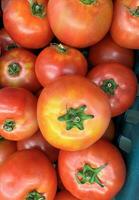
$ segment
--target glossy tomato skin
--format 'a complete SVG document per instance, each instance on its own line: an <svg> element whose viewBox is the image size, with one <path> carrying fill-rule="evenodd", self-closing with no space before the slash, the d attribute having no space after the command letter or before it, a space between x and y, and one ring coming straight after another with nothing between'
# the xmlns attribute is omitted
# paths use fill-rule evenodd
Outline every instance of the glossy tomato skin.
<svg viewBox="0 0 139 200"><path fill-rule="evenodd" d="M108 31L110 27L112 18L113 7L112 2L111 0L100 0L98 4L98 2L94 2L89 5L88 5L82 2L84 1L74 0L69 1L65 0L60 0L58 1L54 0L50 0L48 3L48 16L50 23L52 29L57 38L65 44L76 47L81 48L90 46L96 43L102 39Z"/></svg>
<svg viewBox="0 0 139 200"><path fill-rule="evenodd" d="M89 60L92 65L96 65L101 64L112 62L117 62L126 66L132 68L134 64L134 54L133 50L129 49L128 49L121 47L114 42L110 35L107 35L105 38L95 45L90 48L89 53Z"/></svg>
<svg viewBox="0 0 139 200"><path fill-rule="evenodd" d="M111 30L111 34L114 41L121 46L126 48L133 49L139 49L139 20L137 15L131 13L134 12L138 7L139 5L138 0L116 0L115 3L113 20Z"/></svg>
<svg viewBox="0 0 139 200"><path fill-rule="evenodd" d="M44 87L51 82L56 80L59 77L63 75L76 74L85 76L87 72L87 62L85 58L82 53L78 50L70 47L65 46L65 45L60 44L58 45L52 45L46 48L41 52L37 58L35 66L35 69L37 77L40 82Z"/></svg>
<svg viewBox="0 0 139 200"><path fill-rule="evenodd" d="M113 95L108 94L109 100L111 107L112 115L113 117L121 114L127 110L134 102L136 96L137 88L137 79L133 71L125 66L118 63L109 63L105 64L102 64L95 67L90 71L87 77L94 83L100 87L102 87L104 81L109 80L114 80L115 84L117 85Z"/></svg>
<svg viewBox="0 0 139 200"><path fill-rule="evenodd" d="M58 157L59 150L50 145L44 138L39 130L38 132L33 135L33 136L23 140L17 142L17 148L20 152L20 150L29 149L36 148L41 150L46 154L50 161L55 162L53 161L57 161Z"/></svg>
<svg viewBox="0 0 139 200"><path fill-rule="evenodd" d="M8 87L10 88L4 88L0 90L0 135L7 139L16 141L24 139L29 137L33 135L38 129L38 125L37 121L36 112L37 100L35 96L34 96L28 91L22 88L12 88Z"/></svg>
<svg viewBox="0 0 139 200"><path fill-rule="evenodd" d="M63 191L58 193L57 194L54 200L80 200L78 199L71 194L67 191Z"/></svg>
<svg viewBox="0 0 139 200"><path fill-rule="evenodd" d="M35 149L31 150L26 150L20 151L12 155L2 166L0 170L0 194L1 200L20 200L27 199L28 194L33 191L36 191L41 194L48 200L52 200L55 196L57 183L56 179L56 175L53 167L49 160L48 160L43 152L42 152L38 150ZM20 177L20 182L19 180Z"/></svg>
<svg viewBox="0 0 139 200"><path fill-rule="evenodd" d="M6 140L3 138L1 139L0 137L0 165L4 163L4 161L6 161L9 157L11 155L15 152L17 151L16 142L12 141Z"/></svg>
<svg viewBox="0 0 139 200"><path fill-rule="evenodd" d="M33 3L38 3L40 6L41 4L44 9L43 16L36 16L36 15L32 13L31 5L30 1L24 0L10 0L6 6L4 10L3 17L4 26L7 31L15 41L23 47L28 48L34 49L41 48L47 45L51 40L53 36L53 34L50 28L46 13L48 0L38 0Z"/></svg>
<svg viewBox="0 0 139 200"><path fill-rule="evenodd" d="M111 120L108 127L103 136L103 138L108 140L112 142L114 140L115 134L115 125L113 120Z"/></svg>
<svg viewBox="0 0 139 200"><path fill-rule="evenodd" d="M14 49L13 49L4 54L0 59L0 77L1 77L0 81L0 85L3 87L22 87L31 91L31 92L35 92L36 91L41 87L37 79L35 72L35 66L36 56L31 52L22 48L16 48ZM10 66L14 64L14 63L19 65L18 66L19 71L18 71L14 73L13 70L13 66Z"/></svg>
<svg viewBox="0 0 139 200"><path fill-rule="evenodd" d="M64 151L60 151L59 160L59 170L62 181L66 189L72 193L73 195L82 200L91 200L89 199L98 200L108 200L113 198L119 191L122 187L125 181L126 171L124 161L120 153L116 147L109 142L105 140L102 139L97 142L85 150L72 152ZM98 177L104 187L102 187L98 184L96 182L92 184L87 182L88 183L80 184L77 180L77 173L81 170L82 170L85 164L86 164L93 168L98 168L101 166L105 165L105 167L98 173Z"/></svg>
<svg viewBox="0 0 139 200"><path fill-rule="evenodd" d="M103 134L108 126L110 120L111 114L109 104L107 97L95 84L91 86L91 82L85 78L81 76L73 75L68 75L59 78L55 81L47 86L42 92L38 100L37 113L38 121L40 129L44 137L49 143L57 148L71 151L78 150L86 148L99 139ZM71 118L67 121L62 121L61 117L66 114L69 115L68 118ZM75 111L79 110L83 110L74 115ZM84 116L84 120L83 120L79 113L83 113L81 115ZM73 124L77 119L77 123L73 125ZM88 117L89 118L85 120L85 117ZM68 122L69 122L70 120L70 126ZM82 121L82 126L80 125Z"/></svg>

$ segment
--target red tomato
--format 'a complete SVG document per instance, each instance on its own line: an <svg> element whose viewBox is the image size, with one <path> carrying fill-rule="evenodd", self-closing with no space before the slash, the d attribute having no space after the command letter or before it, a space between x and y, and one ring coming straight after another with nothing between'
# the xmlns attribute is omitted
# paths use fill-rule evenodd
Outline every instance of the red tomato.
<svg viewBox="0 0 139 200"><path fill-rule="evenodd" d="M109 142L104 140L100 140L87 149L80 151L71 152L65 151L60 151L59 160L59 172L63 183L66 189L79 199L84 200L109 200L113 198L120 190L124 184L125 180L126 171L124 161L120 153L116 147Z"/></svg>
<svg viewBox="0 0 139 200"><path fill-rule="evenodd" d="M127 48L135 49L139 49L139 1L137 0L116 0L115 3L113 20L111 30L111 34L113 38L114 41L121 46Z"/></svg>
<svg viewBox="0 0 139 200"><path fill-rule="evenodd" d="M10 49L17 47L17 45L6 31L3 27L1 30L0 28L0 45L2 52L1 51L2 56L6 51L12 50Z"/></svg>
<svg viewBox="0 0 139 200"><path fill-rule="evenodd" d="M8 157L14 153L14 151L15 153L17 149L16 146L16 142L12 141L6 140L0 136L0 165L4 163L4 161L8 159Z"/></svg>
<svg viewBox="0 0 139 200"><path fill-rule="evenodd" d="M36 77L35 72L35 66L36 56L32 53L31 52L24 49L18 48L16 48L9 51L3 55L0 59L0 77L1 77L0 81L0 85L3 87L9 86L10 87L22 87L27 89L33 92L37 91L40 87L40 85Z"/></svg>
<svg viewBox="0 0 139 200"><path fill-rule="evenodd" d="M7 139L16 141L24 139L31 136L38 130L38 126L36 116L36 107L37 101L35 97L28 91L22 88L4 88L0 90L0 135Z"/></svg>
<svg viewBox="0 0 139 200"><path fill-rule="evenodd" d="M79 200L67 191L63 191L58 193L57 194L54 200Z"/></svg>
<svg viewBox="0 0 139 200"><path fill-rule="evenodd" d="M128 49L118 46L112 39L110 35L107 35L105 38L95 45L90 48L89 55L89 60L91 64L95 65L107 63L112 62L117 62L124 65L132 68L134 64L134 54L133 50Z"/></svg>
<svg viewBox="0 0 139 200"><path fill-rule="evenodd" d="M31 137L17 142L17 149L19 150L28 149L37 148L41 150L46 154L50 161L54 162L55 161L59 158L58 157L59 150L50 145L43 137L40 131L39 131L36 133Z"/></svg>
<svg viewBox="0 0 139 200"><path fill-rule="evenodd" d="M103 138L109 140L109 141L113 141L113 140L115 136L115 125L113 121L111 120L108 127L103 136Z"/></svg>
<svg viewBox="0 0 139 200"><path fill-rule="evenodd" d="M111 116L109 104L107 97L95 84L93 84L85 78L81 76L73 75L68 75L62 77L51 83L43 90L39 98L37 111L39 127L44 137L49 143L57 148L71 151L78 150L86 148L97 141L103 134L108 126Z"/></svg>
<svg viewBox="0 0 139 200"><path fill-rule="evenodd" d="M70 74L85 75L87 71L87 62L85 58L82 53L78 50L70 47L65 46L61 44L55 44L48 47L41 52L37 58L35 66L36 73L37 77L40 82L44 87L48 85L47 84L55 80L60 76Z"/></svg>
<svg viewBox="0 0 139 200"><path fill-rule="evenodd" d="M6 6L3 13L3 19L4 25L6 29L13 39L23 47L35 49L44 47L45 46L50 42L53 36L47 17L47 11L46 13L48 0L34 0L36 1L29 0L31 1L23 0L10 0L8 4Z"/></svg>
<svg viewBox="0 0 139 200"><path fill-rule="evenodd" d="M54 199L57 184L56 183L56 175L54 169L52 165L46 157L41 151L34 149L32 150L26 150L20 151L15 153L7 159L0 169L0 196L1 200L21 200L25 199L28 200L35 199L50 200Z"/></svg>
<svg viewBox="0 0 139 200"><path fill-rule="evenodd" d="M99 0L99 2L95 0L69 0L71 1L63 0L49 0L48 5L48 16L50 23L52 29L57 38L64 43L68 45L80 48L89 46L94 44L101 40L109 30L111 23L113 11L113 5L111 0Z"/></svg>
<svg viewBox="0 0 139 200"><path fill-rule="evenodd" d="M125 66L118 63L109 63L107 64L103 64L99 65L94 68L89 72L88 77L91 81L101 88L108 96L111 107L112 115L113 117L121 114L127 110L134 102L136 96L137 88L137 79L133 71Z"/></svg>

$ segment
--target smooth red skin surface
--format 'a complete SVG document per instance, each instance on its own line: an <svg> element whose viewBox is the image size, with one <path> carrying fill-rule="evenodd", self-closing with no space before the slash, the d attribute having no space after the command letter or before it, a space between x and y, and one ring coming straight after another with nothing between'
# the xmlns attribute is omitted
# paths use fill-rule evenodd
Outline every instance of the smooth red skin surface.
<svg viewBox="0 0 139 200"><path fill-rule="evenodd" d="M46 154L50 161L55 162L53 161L57 161L59 152L59 150L50 145L44 138L39 130L37 133L36 133L31 137L17 142L17 149L20 150L28 149L37 148L41 150Z"/></svg>
<svg viewBox="0 0 139 200"><path fill-rule="evenodd" d="M139 49L139 18L135 16L132 16L128 10L127 7L131 8L135 8L139 6L138 1L139 0L116 0L115 3L113 20L111 30L111 34L114 41L121 46L126 48L135 49Z"/></svg>
<svg viewBox="0 0 139 200"><path fill-rule="evenodd" d="M48 16L51 27L53 31L57 38L65 44L76 47L80 48L89 46L94 44L101 40L109 30L111 23L113 11L113 7L112 2L111 0L100 0L99 3L95 3L90 5L86 5L84 4L78 0L69 0L71 1L63 0L49 0L48 5Z"/></svg>
<svg viewBox="0 0 139 200"><path fill-rule="evenodd" d="M36 189L39 193L43 193L43 194L47 200L51 200L54 199L54 198L56 191L57 186L56 175L55 171L52 165L45 155L45 154L38 150L35 149L31 150L25 150L17 152L11 156L6 161L2 166L0 169L0 199L3 200L21 200L26 199L28 193Z"/></svg>
<svg viewBox="0 0 139 200"><path fill-rule="evenodd" d="M115 126L114 121L111 120L108 127L103 136L103 138L108 140L112 142L114 139L116 133L115 132Z"/></svg>
<svg viewBox="0 0 139 200"><path fill-rule="evenodd" d="M28 91L22 88L4 88L0 90L0 135L7 139L16 141L24 139L29 137L33 135L38 129L38 125L37 121L36 112L37 100L35 96L34 96ZM16 122L16 126L14 130L10 132L7 131L3 129L3 124L5 120L10 119L15 121Z"/></svg>
<svg viewBox="0 0 139 200"><path fill-rule="evenodd" d="M113 117L121 114L127 110L134 102L136 96L137 88L137 79L133 71L125 66L118 63L109 63L107 64L102 64L95 67L89 72L88 76L87 76L90 81L94 83L98 86L100 87L102 84L104 80L110 79L114 79L117 84L118 84L118 88L115 90L115 94L111 96L109 95L108 94L110 104L111 106L112 115Z"/></svg>
<svg viewBox="0 0 139 200"><path fill-rule="evenodd" d="M129 49L128 49L121 47L115 43L112 39L110 35L107 35L105 38L95 45L90 48L89 53L89 60L91 64L95 65L107 63L112 62L116 62L124 65L128 67L132 68L134 64L134 54L133 50Z"/></svg>
<svg viewBox="0 0 139 200"><path fill-rule="evenodd" d="M80 200L78 199L71 194L67 191L63 191L58 193L57 194L54 200Z"/></svg>
<svg viewBox="0 0 139 200"><path fill-rule="evenodd" d="M3 12L9 0L1 0L1 8Z"/></svg>
<svg viewBox="0 0 139 200"><path fill-rule="evenodd" d="M62 77L50 84L45 88L43 90L38 100L37 111L37 116L40 129L44 137L49 143L57 148L71 151L80 150L86 148L97 141L103 134L107 128L110 120L111 115L110 106L107 97L104 92L102 92L94 83L92 86L92 83L84 77L75 75L67 75ZM85 113L89 114L94 115L94 119L84 120L84 129L82 131L75 127L70 130L66 130L66 122L62 122L58 120L58 117L63 115L63 114L67 113L67 108L77 108L83 105L86 105Z"/></svg>
<svg viewBox="0 0 139 200"><path fill-rule="evenodd" d="M3 139L5 140L0 140L0 165L4 163L4 161L8 159L10 155L11 155L15 152L17 151L16 142L7 140Z"/></svg>
<svg viewBox="0 0 139 200"><path fill-rule="evenodd" d="M31 52L27 50L20 48L16 48L14 49L13 49L4 54L0 59L0 77L1 77L0 81L0 85L3 87L9 86L10 87L22 87L31 91L31 92L35 92L36 91L41 87L40 84L37 79L35 72L35 66L36 56ZM21 69L21 71L19 75L15 77L9 75L8 70L8 65L12 63L17 63L20 65Z"/></svg>
<svg viewBox="0 0 139 200"><path fill-rule="evenodd" d="M73 195L82 200L91 200L89 199L98 200L109 200L113 198L120 190L125 182L126 170L123 158L117 148L109 142L105 140L102 139L97 142L85 150L72 152L64 151L60 151L58 164L59 162L59 170L60 176L64 185L67 190L73 194ZM76 174L86 163L90 165L94 168L100 167L102 165L106 163L108 163L108 165L101 171L100 175L100 179L104 185L104 188L100 187L99 185L95 183L91 185L92 184L85 183L87 184L79 184L76 179Z"/></svg>
<svg viewBox="0 0 139 200"><path fill-rule="evenodd" d="M17 45L6 31L3 27L1 30L0 28L0 42L1 52L2 50L1 54L3 55L7 50L6 48L10 45L13 44Z"/></svg>
<svg viewBox="0 0 139 200"><path fill-rule="evenodd" d="M55 46L53 45L51 45L43 50L39 55L37 58L35 66L35 69L37 77L40 82L44 87L48 85L50 82L54 81L59 77L63 75L67 75L74 74L85 76L87 72L87 62L85 58L82 53L78 50L70 47L67 47L67 52L63 53L59 52Z"/></svg>
<svg viewBox="0 0 139 200"><path fill-rule="evenodd" d="M10 0L6 7L5 8L3 14L3 19L4 25L7 31L15 41L21 45L23 47L35 49L44 47L45 46L50 42L53 37L53 34L50 28L50 26L47 18L47 14L42 18L32 15L32 13L30 9L30 6L29 1L25 0ZM41 4L41 3L45 5L45 10L46 12L48 0L37 0L37 2Z"/></svg>

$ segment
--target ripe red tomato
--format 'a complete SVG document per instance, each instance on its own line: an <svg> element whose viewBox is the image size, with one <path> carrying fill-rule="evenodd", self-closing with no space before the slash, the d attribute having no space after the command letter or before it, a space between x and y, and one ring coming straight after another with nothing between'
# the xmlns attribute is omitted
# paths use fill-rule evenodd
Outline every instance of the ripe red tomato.
<svg viewBox="0 0 139 200"><path fill-rule="evenodd" d="M39 98L38 103L37 111L39 127L44 137L49 143L57 148L71 151L78 150L86 148L97 141L103 134L108 126L110 119L111 115L109 103L106 95L94 84L93 84L85 78L81 76L73 75L68 75L62 77L51 83L43 90Z"/></svg>
<svg viewBox="0 0 139 200"><path fill-rule="evenodd" d="M122 187L125 181L126 170L123 158L117 148L109 142L104 140L100 140L87 149L80 151L71 152L65 151L60 151L59 159L58 164L59 162L59 170L60 176L64 185L66 189L79 199L84 200L109 200L113 198L119 191Z"/></svg>
<svg viewBox="0 0 139 200"><path fill-rule="evenodd" d="M137 0L116 0L115 3L113 20L111 30L111 34L113 38L114 41L121 46L127 48L135 49L139 49L139 1Z"/></svg>
<svg viewBox="0 0 139 200"><path fill-rule="evenodd" d="M33 135L38 129L38 127L36 115L36 109L37 99L28 91L22 88L4 88L0 90L0 135L7 139L16 141L24 139L29 137Z"/></svg>
<svg viewBox="0 0 139 200"><path fill-rule="evenodd" d="M113 140L115 136L115 125L113 121L111 120L108 127L103 136L103 138L109 140L109 141L113 141Z"/></svg>
<svg viewBox="0 0 139 200"><path fill-rule="evenodd" d="M58 193L57 194L54 200L79 200L67 191L62 191Z"/></svg>
<svg viewBox="0 0 139 200"><path fill-rule="evenodd" d="M55 194L56 192L57 184L55 171L51 163L41 151L34 149L30 150L25 150L14 153L13 155L8 158L0 168L0 196L1 200L21 200L25 199L28 200L35 199L50 200L54 199Z"/></svg>
<svg viewBox="0 0 139 200"><path fill-rule="evenodd" d="M107 64L102 64L95 67L89 72L88 77L90 80L98 86L108 95L110 104L111 106L112 116L116 116L121 114L127 110L133 103L135 99L137 90L137 79L133 71L125 66L118 63L109 63Z"/></svg>
<svg viewBox="0 0 139 200"><path fill-rule="evenodd" d="M6 52L12 49L13 48L17 47L17 45L6 31L3 27L1 30L0 28L0 45L2 53L1 51L2 56L5 52Z"/></svg>
<svg viewBox="0 0 139 200"><path fill-rule="evenodd" d="M89 60L91 64L95 65L107 63L112 62L117 62L124 65L132 68L134 64L134 54L133 50L129 49L128 49L121 47L115 43L112 39L110 35L107 35L105 38L95 45L90 48L89 53Z"/></svg>
<svg viewBox="0 0 139 200"><path fill-rule="evenodd" d="M12 141L6 140L2 137L0 135L0 165L4 163L4 161L8 159L9 156L13 154L13 153L17 151L16 142Z"/></svg>
<svg viewBox="0 0 139 200"><path fill-rule="evenodd" d="M0 59L0 77L1 77L0 81L0 85L3 87L9 86L10 87L22 87L27 89L33 92L37 91L40 87L40 85L37 79L35 72L35 65L36 57L34 54L27 50L19 48L16 48L9 51L3 55Z"/></svg>
<svg viewBox="0 0 139 200"><path fill-rule="evenodd" d="M48 47L41 52L37 58L35 66L35 69L37 77L40 82L44 87L48 85L47 84L55 80L60 76L70 74L84 75L83 76L87 73L87 62L85 58L82 53L78 50L70 47L65 46L61 44L55 44Z"/></svg>
<svg viewBox="0 0 139 200"><path fill-rule="evenodd" d="M50 42L53 36L47 17L47 6L48 0L29 0L31 1L23 0L10 0L6 6L3 13L3 19L4 25L7 31L15 41L21 45L23 47L35 49L44 47L45 46Z"/></svg>
<svg viewBox="0 0 139 200"><path fill-rule="evenodd" d="M95 0L69 0L71 1L63 0L49 0L48 5L48 16L50 23L52 29L57 38L64 43L68 45L80 48L89 46L94 44L101 40L109 30L111 23L113 11L113 5L111 0L99 0L99 2Z"/></svg>
<svg viewBox="0 0 139 200"><path fill-rule="evenodd" d="M28 149L37 148L41 150L46 154L50 161L55 162L53 161L57 161L59 152L59 150L50 145L44 138L39 130L38 132L33 135L33 136L23 140L17 142L17 149L19 150Z"/></svg>

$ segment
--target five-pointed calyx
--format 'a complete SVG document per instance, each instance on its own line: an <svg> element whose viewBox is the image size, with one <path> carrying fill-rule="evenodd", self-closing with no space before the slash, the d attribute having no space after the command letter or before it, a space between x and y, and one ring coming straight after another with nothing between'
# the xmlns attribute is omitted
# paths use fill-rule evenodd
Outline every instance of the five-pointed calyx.
<svg viewBox="0 0 139 200"><path fill-rule="evenodd" d="M101 88L103 91L109 95L114 95L115 94L115 90L116 90L118 86L114 80L115 79L107 79L105 80L104 80L101 86Z"/></svg>

